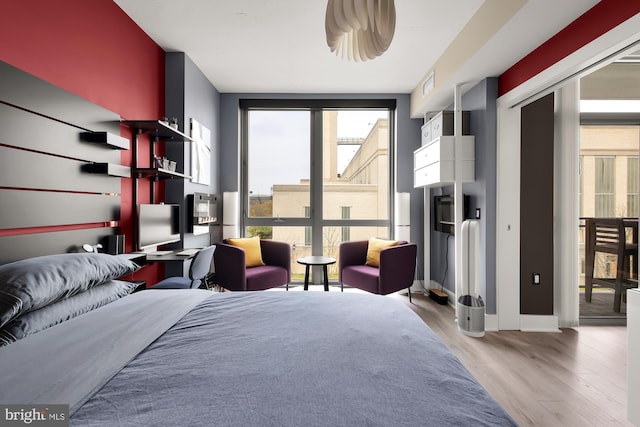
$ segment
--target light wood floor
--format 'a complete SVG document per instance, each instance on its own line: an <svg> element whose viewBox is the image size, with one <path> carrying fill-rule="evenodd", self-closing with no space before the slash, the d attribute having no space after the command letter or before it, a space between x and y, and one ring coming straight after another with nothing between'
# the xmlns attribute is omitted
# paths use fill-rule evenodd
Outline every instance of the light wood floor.
<svg viewBox="0 0 640 427"><path fill-rule="evenodd" d="M444 342L478 380L521 426L632 426L626 419L627 402L626 391L626 326L583 326L573 329L564 329L559 333L540 333L511 331L487 332L483 338L468 337L458 332L454 317L454 310L450 307L437 304L423 294L413 294L413 302L410 306ZM396 294L390 297L399 298L409 304L407 295ZM437 367L437 361L421 361L416 363L432 363Z"/></svg>

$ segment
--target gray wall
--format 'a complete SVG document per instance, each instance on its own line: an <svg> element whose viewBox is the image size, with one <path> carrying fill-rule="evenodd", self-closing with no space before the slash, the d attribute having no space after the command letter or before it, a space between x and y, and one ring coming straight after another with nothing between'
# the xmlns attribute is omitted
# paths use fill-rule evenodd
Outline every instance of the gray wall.
<svg viewBox="0 0 640 427"><path fill-rule="evenodd" d="M165 64L166 68L165 85L165 106L166 116L170 118L177 117L179 122L179 129L190 136L190 121L192 117L211 131L211 147L212 151L211 174L211 185L206 185L195 183L190 180L169 180L165 187L165 195L167 203L178 203L182 205L183 221L183 247L199 247L206 246L217 240L218 227L212 227L212 234L194 235L187 230L188 223L186 203L187 195L197 192L215 194L220 194L219 170L220 142L220 95L218 91L195 65L188 56L181 52L166 53ZM177 144L167 143L166 154L168 158L178 161L178 170L182 171L189 175L191 168L191 143Z"/></svg>
<svg viewBox="0 0 640 427"><path fill-rule="evenodd" d="M392 99L396 99L397 104L396 129L396 187L398 192L411 192L411 240L418 243L419 250L417 272L418 278L423 278L423 247L422 243L423 229L423 190L413 188L413 151L420 146L420 128L423 120L410 118L410 95L406 94L354 95L324 95L315 94L311 95L289 94L231 94L221 94L221 109L220 118L221 122L220 181L220 191L239 191L239 165L240 120L239 99Z"/></svg>
<svg viewBox="0 0 640 427"><path fill-rule="evenodd" d="M463 184L463 193L470 196L469 207L469 214L473 219L476 207L481 209L480 230L480 259L481 273L480 294L485 301L487 314L496 314L496 246L495 242L496 228L496 181L497 113L496 106L498 78L489 78L482 81L468 91L462 98L462 109L470 112L470 133L475 136L475 182ZM441 284L446 272L445 288L454 291L455 287L455 241L453 236L448 239L445 233L431 231L431 278ZM431 196L439 194L453 194L453 186L431 190ZM428 208L432 211L430 229L433 230L433 197Z"/></svg>
<svg viewBox="0 0 640 427"><path fill-rule="evenodd" d="M248 94L219 94L184 53L168 53L166 61L167 98L166 105L167 117L179 117L180 129L193 117L212 130L212 184L208 187L188 181L167 182L167 202L184 203L187 195L195 191L212 193L221 195L223 191L239 191L240 99L396 99L397 104L396 129L396 187L398 192L411 192L411 240L419 244L418 256L417 279L424 278L423 253L423 189L413 189L413 151L420 146L420 128L423 123L422 119L410 119L410 94L354 95ZM462 101L462 108L471 112L470 127L476 141L476 182L464 185L463 192L471 196L469 211L473 216L476 208L481 208L481 294L487 303L487 313L492 314L496 312L495 266L496 262L495 233L496 223L496 114L497 78L491 78L482 81L465 94ZM448 267L445 287L454 290L454 240L441 233L431 232L431 277L440 283ZM184 237L185 246L201 246L219 240L219 231L216 226L212 236L194 236L188 233ZM181 153L183 169L188 172L190 168L190 147L186 144ZM452 193L452 188L431 189L431 195ZM432 209L434 204L430 201L428 208Z"/></svg>

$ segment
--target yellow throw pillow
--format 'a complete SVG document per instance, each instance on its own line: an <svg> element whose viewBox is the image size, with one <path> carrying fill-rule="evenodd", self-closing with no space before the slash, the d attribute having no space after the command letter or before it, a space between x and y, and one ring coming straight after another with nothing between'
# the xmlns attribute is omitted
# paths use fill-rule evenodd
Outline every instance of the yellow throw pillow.
<svg viewBox="0 0 640 427"><path fill-rule="evenodd" d="M241 248L245 251L245 255L246 267L253 267L265 265L265 264L262 258L260 243L260 238L257 236L249 238L230 238L229 241L231 245L236 246Z"/></svg>
<svg viewBox="0 0 640 427"><path fill-rule="evenodd" d="M382 248L391 247L397 245L398 241L392 240L387 240L375 238L370 238L368 242L366 265L374 267L379 267L380 257L380 252Z"/></svg>

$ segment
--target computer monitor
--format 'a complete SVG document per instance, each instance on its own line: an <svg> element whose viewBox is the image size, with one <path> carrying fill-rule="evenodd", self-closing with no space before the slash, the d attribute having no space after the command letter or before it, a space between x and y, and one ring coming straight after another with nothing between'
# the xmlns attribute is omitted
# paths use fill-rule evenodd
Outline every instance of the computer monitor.
<svg viewBox="0 0 640 427"><path fill-rule="evenodd" d="M151 248L170 243L178 242L181 240L180 231L180 206L171 204L138 204L138 250L142 250Z"/></svg>

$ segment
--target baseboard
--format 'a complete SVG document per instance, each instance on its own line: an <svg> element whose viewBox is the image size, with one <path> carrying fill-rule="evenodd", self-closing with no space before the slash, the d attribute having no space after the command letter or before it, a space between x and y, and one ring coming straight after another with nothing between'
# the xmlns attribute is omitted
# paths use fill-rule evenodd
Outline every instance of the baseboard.
<svg viewBox="0 0 640 427"><path fill-rule="evenodd" d="M412 286L410 287L410 291L413 292L424 292L425 288L424 290L423 281L421 280L414 280Z"/></svg>
<svg viewBox="0 0 640 427"><path fill-rule="evenodd" d="M485 313L485 331L498 331L498 316L494 314L489 315Z"/></svg>
<svg viewBox="0 0 640 427"><path fill-rule="evenodd" d="M553 315L520 315L520 330L526 332L560 332L558 324L558 317Z"/></svg>

